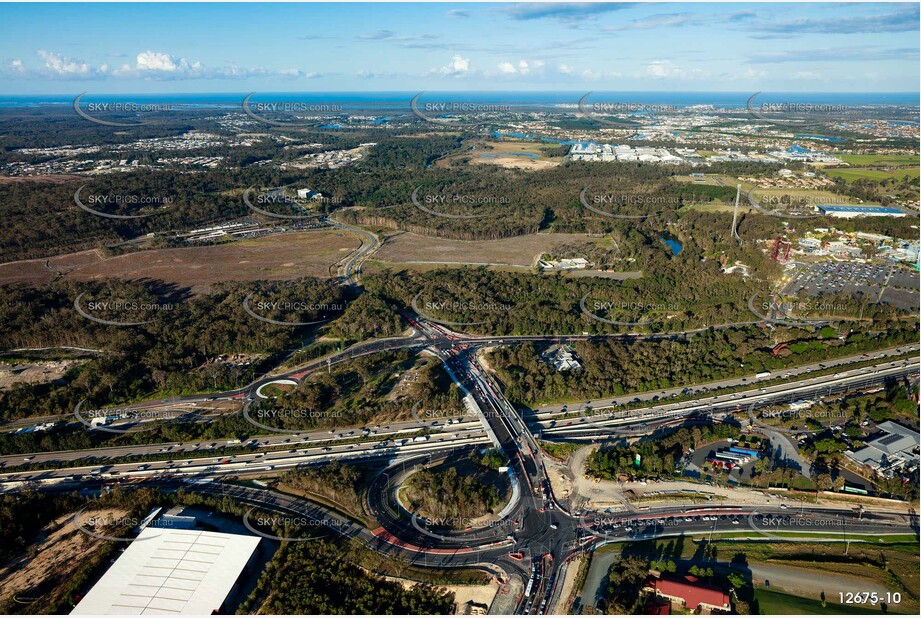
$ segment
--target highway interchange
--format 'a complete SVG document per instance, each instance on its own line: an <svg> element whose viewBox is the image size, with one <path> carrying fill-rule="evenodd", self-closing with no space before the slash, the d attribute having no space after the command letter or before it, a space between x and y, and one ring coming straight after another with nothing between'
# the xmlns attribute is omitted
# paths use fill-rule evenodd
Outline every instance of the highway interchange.
<svg viewBox="0 0 921 618"><path fill-rule="evenodd" d="M455 332L414 314L410 336L364 342L295 369L265 376L243 388L222 393L165 399L129 406L133 411L166 410L178 415L219 402L237 402L246 410L260 398L263 386L279 380L300 381L311 374L371 353L406 348L438 356L466 396L467 413L457 419L397 421L384 426L336 428L332 430L292 432L279 428L237 445L219 441L121 446L74 452L27 453L0 457L3 468L23 467L0 475L0 488L13 492L25 483L52 490L118 483L150 485L169 491L180 487L208 494L221 493L261 508L314 518L338 534L358 539L375 549L419 565L434 567L480 566L520 580L524 592L514 603L516 613L544 613L556 598L561 568L572 558L606 543L677 535L751 532L756 535L793 530L846 539L856 534L883 535L918 531L916 518L889 512L856 511L850 507L826 511L811 510L795 518L781 507L680 507L618 513L568 513L553 495L536 439L551 435L568 440L593 441L614 436L650 433L652 427L696 416L708 418L814 397L862 389L919 373L919 361L889 358L919 351L916 344L785 370L782 375L759 380L753 376L596 401L574 402L521 413L509 403L491 377L478 363L477 353L481 348L523 341L569 342L586 336L522 337L477 337ZM422 518L402 513L391 502L394 481L420 466L491 445L504 452L514 489L513 498L500 520L483 529L447 531L431 529ZM368 491L368 505L379 526L372 531L319 505L271 491L221 482L223 478L263 476L298 466L335 460L375 460L386 465ZM356 282L353 274L378 241L365 233L362 246L339 271L348 284ZM127 419L93 430L144 431L144 421ZM846 367L856 362L870 364L861 368ZM652 338L676 334L645 335Z"/></svg>

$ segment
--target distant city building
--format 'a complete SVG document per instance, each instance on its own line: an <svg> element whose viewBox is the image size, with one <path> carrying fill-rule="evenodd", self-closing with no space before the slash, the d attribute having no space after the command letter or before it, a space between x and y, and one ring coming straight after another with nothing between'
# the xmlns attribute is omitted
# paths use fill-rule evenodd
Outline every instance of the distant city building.
<svg viewBox="0 0 921 618"><path fill-rule="evenodd" d="M907 213L899 209L891 207L875 206L848 206L826 205L820 204L816 207L823 215L841 218L851 218L871 216L904 217Z"/></svg>
<svg viewBox="0 0 921 618"><path fill-rule="evenodd" d="M573 145L569 153L571 159L577 161L611 162L611 161L634 162L644 162L668 164L678 164L685 163L685 159L671 154L666 148L642 147L633 147L628 145L606 144L600 144L592 142L581 142Z"/></svg>

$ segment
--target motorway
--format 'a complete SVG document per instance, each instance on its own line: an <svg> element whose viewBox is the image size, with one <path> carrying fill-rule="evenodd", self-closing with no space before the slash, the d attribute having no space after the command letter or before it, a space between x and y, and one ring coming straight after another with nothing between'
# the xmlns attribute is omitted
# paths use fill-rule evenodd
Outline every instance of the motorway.
<svg viewBox="0 0 921 618"><path fill-rule="evenodd" d="M845 369L831 376L807 377L796 382L788 382L698 398L687 402L659 403L636 409L604 412L604 407L587 406L536 412L526 417L530 427L544 435L569 438L601 438L616 425L638 425L651 421L664 421L696 415L713 415L744 411L791 403L797 400L806 400L875 387L893 379L899 379L919 373L921 366L918 359L885 362L871 367ZM570 418L573 413L579 413L578 418Z"/></svg>
<svg viewBox="0 0 921 618"><path fill-rule="evenodd" d="M553 406L521 416L475 358L480 347L526 340L558 341L559 337L467 337L415 317L412 335L364 343L290 371L262 378L242 389L208 396L194 396L149 402L142 406L171 406L222 399L241 400L246 410L262 385L281 379L299 381L312 372L373 352L410 347L437 354L476 410L479 423L466 416L454 424L413 421L373 427L277 433L235 446L248 452L227 454L214 452L226 442L142 445L74 452L13 455L0 459L6 466L46 464L57 468L0 474L2 488L14 491L26 482L52 490L99 484L153 484L164 489L179 486L207 493L219 491L263 507L331 519L321 506L266 490L228 486L219 479L247 476L336 460L381 460L386 467L372 483L368 505L380 526L369 531L352 522L331 528L338 534L360 539L371 547L420 565L442 567L498 565L507 574L528 583L516 613L543 613L554 596L562 567L573 557L605 543L682 534L765 533L805 528L811 533L851 535L916 532L918 522L885 513L855 512L849 508L829 514L813 510L794 519L777 507L758 513L747 507L721 504L718 513L673 507L636 513L571 515L554 498L533 432L558 435L567 439L591 439L621 431L624 426L660 423L696 415L748 410L780 402L860 388L918 372L918 360L887 360L891 356L919 349L915 345L788 370L780 378L792 380L781 384L757 386L734 393L710 394L714 388L751 386L754 378L741 378L685 389L679 388L598 402ZM491 444L505 454L517 497L499 522L484 529L450 531L430 529L416 517L407 518L389 503L393 481L436 458ZM841 366L847 362L875 361L872 368L843 369L833 376L813 377L808 372ZM600 407L648 401L654 404L644 409L589 414ZM135 455L136 462L104 464L99 457L115 458ZM696 397L686 402L662 403L658 400L675 394ZM412 438L424 428L429 435ZM566 417L580 411L581 418ZM94 457L92 463L80 459Z"/></svg>

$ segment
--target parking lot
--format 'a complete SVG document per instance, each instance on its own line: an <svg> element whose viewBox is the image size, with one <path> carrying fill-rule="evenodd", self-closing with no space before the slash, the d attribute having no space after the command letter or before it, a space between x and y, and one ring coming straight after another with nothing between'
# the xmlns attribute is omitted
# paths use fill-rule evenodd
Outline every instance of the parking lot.
<svg viewBox="0 0 921 618"><path fill-rule="evenodd" d="M893 265L877 264L864 264L856 262L835 262L827 261L801 266L785 289L785 294L803 294L814 297L823 294L854 293L861 292L873 302L877 302L882 292L882 302L891 304L901 309L919 309L919 283L917 273ZM827 314L835 314L833 306Z"/></svg>

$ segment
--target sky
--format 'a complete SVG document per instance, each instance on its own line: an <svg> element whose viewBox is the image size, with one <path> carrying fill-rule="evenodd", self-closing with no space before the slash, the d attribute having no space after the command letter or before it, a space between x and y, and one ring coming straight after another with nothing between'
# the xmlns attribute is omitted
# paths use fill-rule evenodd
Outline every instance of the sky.
<svg viewBox="0 0 921 618"><path fill-rule="evenodd" d="M915 3L503 3L113 4L0 3L0 94L131 93L414 91L510 91L919 92L919 5Z"/></svg>

